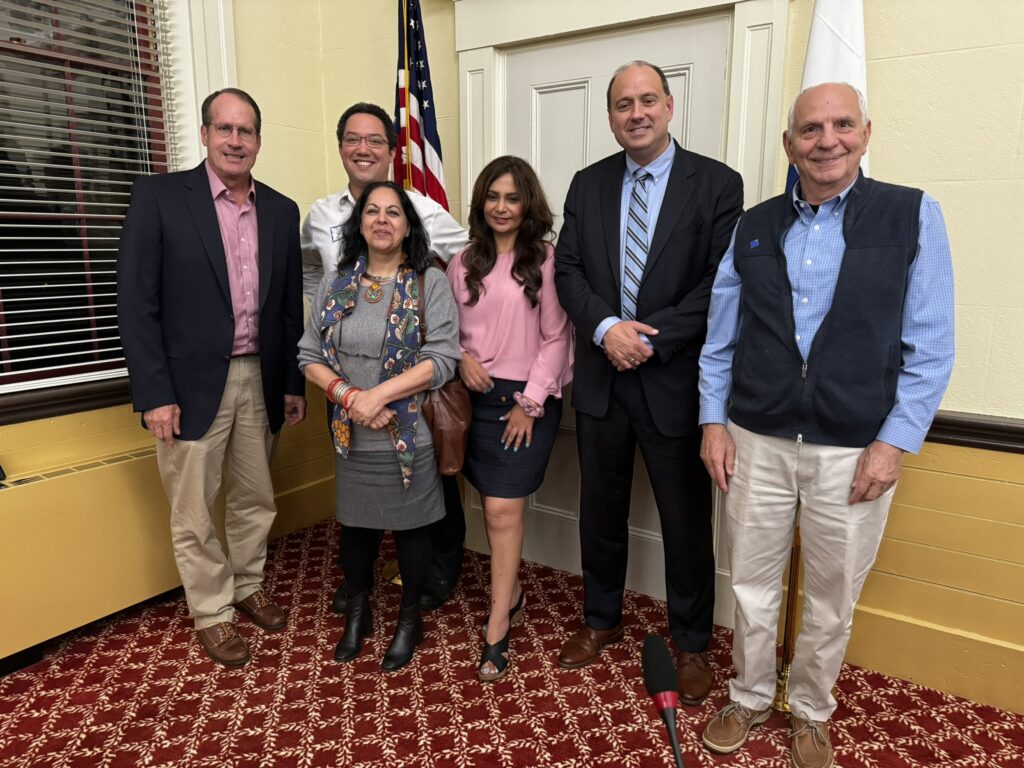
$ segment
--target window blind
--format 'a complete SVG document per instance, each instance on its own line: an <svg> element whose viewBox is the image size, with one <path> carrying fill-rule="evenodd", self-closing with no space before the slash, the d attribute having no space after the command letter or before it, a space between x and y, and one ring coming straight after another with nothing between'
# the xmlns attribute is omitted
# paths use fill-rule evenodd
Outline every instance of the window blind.
<svg viewBox="0 0 1024 768"><path fill-rule="evenodd" d="M160 0L0 0L0 395L125 376L125 363L117 330L116 303L116 255L121 226L134 178L168 170L171 129L164 106L168 76L167 57L161 57L162 11Z"/></svg>

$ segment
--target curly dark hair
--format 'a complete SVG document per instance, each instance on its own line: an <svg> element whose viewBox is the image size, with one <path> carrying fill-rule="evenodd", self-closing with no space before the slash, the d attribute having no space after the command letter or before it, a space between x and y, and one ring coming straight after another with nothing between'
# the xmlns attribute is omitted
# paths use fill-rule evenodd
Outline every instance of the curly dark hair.
<svg viewBox="0 0 1024 768"><path fill-rule="evenodd" d="M484 217L484 206L488 192L496 180L506 174L510 175L523 204L523 220L516 238L512 277L521 285L532 307L536 307L542 280L541 267L547 254L547 246L553 234L553 215L538 177L528 162L518 157L506 155L494 159L482 170L475 183L472 195L469 216L469 243L462 257L466 272L466 286L469 292L468 306L476 305L483 290L483 280L495 266L497 255L494 234Z"/></svg>
<svg viewBox="0 0 1024 768"><path fill-rule="evenodd" d="M403 243L404 264L419 272L424 272L432 263L429 248L429 238L420 218L403 188L391 181L379 181L368 184L356 203L351 215L343 226L343 238L344 246L339 260L338 271L355 261L359 257L368 253L368 247L361 231L361 219L369 197L374 190L385 187L394 191L399 200L408 223L408 231Z"/></svg>

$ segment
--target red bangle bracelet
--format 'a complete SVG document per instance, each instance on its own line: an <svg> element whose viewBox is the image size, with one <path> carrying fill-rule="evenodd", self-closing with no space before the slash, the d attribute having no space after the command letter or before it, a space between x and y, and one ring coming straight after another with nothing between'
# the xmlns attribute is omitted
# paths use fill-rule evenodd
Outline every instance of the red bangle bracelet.
<svg viewBox="0 0 1024 768"><path fill-rule="evenodd" d="M332 398L332 393L336 385L344 381L340 376L331 381L325 388L325 393L328 399L333 402L337 402Z"/></svg>
<svg viewBox="0 0 1024 768"><path fill-rule="evenodd" d="M356 393L363 391L357 387L353 387L343 395L341 404L344 409L348 410L352 399Z"/></svg>

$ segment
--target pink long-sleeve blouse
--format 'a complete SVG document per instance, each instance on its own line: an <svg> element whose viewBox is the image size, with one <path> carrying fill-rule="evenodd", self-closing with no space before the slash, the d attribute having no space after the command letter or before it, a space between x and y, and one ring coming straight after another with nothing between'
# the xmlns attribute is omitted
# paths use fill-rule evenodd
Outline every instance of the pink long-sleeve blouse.
<svg viewBox="0 0 1024 768"><path fill-rule="evenodd" d="M460 351L471 355L479 361L492 377L527 382L522 395L542 406L548 396L561 397L561 388L572 380L572 327L557 298L554 281L554 248L549 244L541 269L542 282L536 307L532 307L522 288L511 275L514 252L498 254L494 268L484 279L480 298L476 305L468 306L469 291L466 286L462 252L449 265L447 273L459 311Z"/></svg>

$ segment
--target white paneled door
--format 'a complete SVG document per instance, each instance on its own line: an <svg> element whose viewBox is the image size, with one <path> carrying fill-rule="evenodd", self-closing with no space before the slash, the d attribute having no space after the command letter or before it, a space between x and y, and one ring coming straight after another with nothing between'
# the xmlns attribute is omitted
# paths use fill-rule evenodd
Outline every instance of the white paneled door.
<svg viewBox="0 0 1024 768"><path fill-rule="evenodd" d="M540 176L560 226L563 201L573 174L581 168L619 150L609 129L605 91L613 71L621 64L638 59L649 60L665 70L676 107L670 131L683 147L717 159L725 159L732 15L718 14L560 38L556 41L508 49L504 54L504 151L528 159ZM578 524L579 478L573 413L568 407L543 487L528 501L524 558L576 573L580 571ZM664 570L657 510L639 452L633 488L628 587L664 598ZM484 551L486 546L480 514L469 511L469 546ZM479 500L473 493L471 507L479 510Z"/></svg>

